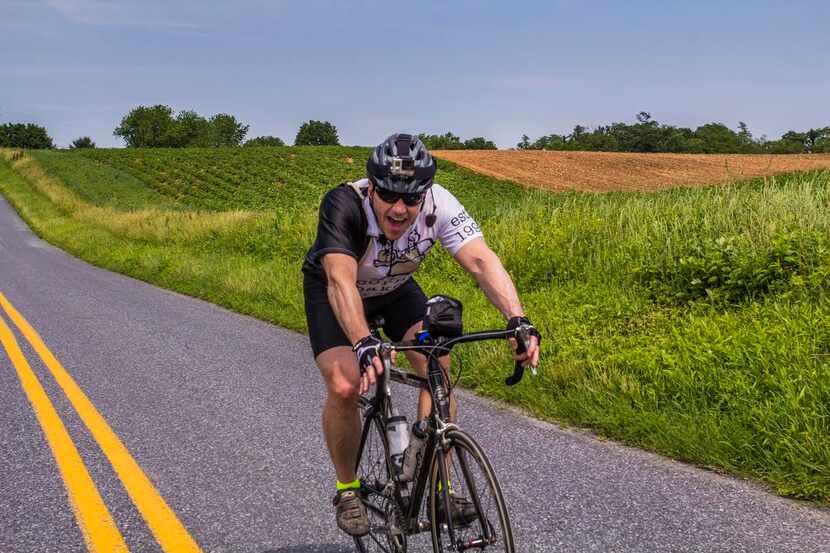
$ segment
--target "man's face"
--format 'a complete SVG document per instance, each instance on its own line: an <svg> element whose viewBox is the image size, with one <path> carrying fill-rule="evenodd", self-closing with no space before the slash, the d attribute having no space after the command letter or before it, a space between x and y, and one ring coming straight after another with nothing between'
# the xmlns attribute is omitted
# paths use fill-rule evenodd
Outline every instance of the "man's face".
<svg viewBox="0 0 830 553"><path fill-rule="evenodd" d="M393 241L401 237L406 230L413 224L421 209L423 203L422 199L414 206L409 206L405 204L402 198L397 199L394 203L389 203L383 200L380 195L376 193L374 185L370 183L369 188L369 192L372 206L381 231L386 238Z"/></svg>

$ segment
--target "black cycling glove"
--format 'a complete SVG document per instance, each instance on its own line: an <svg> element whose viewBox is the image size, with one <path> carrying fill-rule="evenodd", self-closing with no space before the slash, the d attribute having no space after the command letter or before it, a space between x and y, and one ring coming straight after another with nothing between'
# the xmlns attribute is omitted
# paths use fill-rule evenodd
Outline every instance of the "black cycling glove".
<svg viewBox="0 0 830 553"><path fill-rule="evenodd" d="M365 373L367 369L373 365L373 359L379 356L379 347L382 343L382 341L373 335L368 335L361 339L353 346L353 350L356 354L360 370L361 375Z"/></svg>
<svg viewBox="0 0 830 553"><path fill-rule="evenodd" d="M529 335L537 338L539 344L541 344L542 338L538 330L532 324L527 317L521 316L522 317L517 316L509 319L506 330L514 330L521 325L530 325ZM517 339L518 346L516 351L520 354L525 352L525 346Z"/></svg>

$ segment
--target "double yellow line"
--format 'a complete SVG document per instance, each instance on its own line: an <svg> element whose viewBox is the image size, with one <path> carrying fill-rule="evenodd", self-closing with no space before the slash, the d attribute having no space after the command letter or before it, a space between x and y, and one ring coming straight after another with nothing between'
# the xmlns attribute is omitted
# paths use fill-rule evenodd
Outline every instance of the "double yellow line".
<svg viewBox="0 0 830 553"><path fill-rule="evenodd" d="M199 547L147 477L121 441L84 393L44 343L38 334L1 292L0 306L41 358L112 465L129 495L165 553L202 553ZM61 419L22 352L12 331L0 314L0 340L17 372L24 390L32 406L54 456L69 496L72 507L90 553L106 553L127 552L128 548Z"/></svg>

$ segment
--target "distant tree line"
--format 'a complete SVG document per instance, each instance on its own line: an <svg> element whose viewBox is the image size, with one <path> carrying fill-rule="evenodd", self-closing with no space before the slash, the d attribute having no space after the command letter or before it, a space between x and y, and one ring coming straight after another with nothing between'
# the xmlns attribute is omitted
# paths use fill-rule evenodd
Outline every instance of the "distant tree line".
<svg viewBox="0 0 830 553"><path fill-rule="evenodd" d="M517 145L518 149L626 152L726 153L830 153L830 127L813 129L803 132L789 131L777 140L768 140L765 136L755 139L745 123L739 122L737 132L721 123L710 123L700 126L696 130L657 123L647 111L636 114L636 124L617 123L598 127L592 131L578 124L569 135L552 134L541 137L532 142L526 134Z"/></svg>
<svg viewBox="0 0 830 553"><path fill-rule="evenodd" d="M184 110L174 115L173 109L165 105L137 106L123 117L119 126L115 129L113 134L123 139L128 147L208 147L239 146L247 133L249 126L241 123L232 115L222 113L206 118L191 110Z"/></svg>
<svg viewBox="0 0 830 553"><path fill-rule="evenodd" d="M745 122L739 122L737 131L721 123L708 123L694 129L663 124L653 119L649 112L637 113L635 123L614 123L592 129L577 124L570 134L553 134L542 136L533 141L525 134L517 145L518 149L625 152L728 153L830 153L830 126L799 132L790 130L776 140L768 140L766 136L754 137ZM113 134L122 138L128 147L192 147L285 146L285 142L277 136L261 136L244 141L250 126L240 122L232 115L221 113L207 118L189 109L176 113L167 105L137 106L123 117ZM36 124L9 123L0 125L0 147L43 149L56 147L45 128ZM328 121L309 120L300 125L293 145L340 145L336 127ZM428 149L496 149L495 143L483 137L475 137L465 140L451 132L443 134L418 134ZM87 135L72 141L69 149L94 148L95 144Z"/></svg>
<svg viewBox="0 0 830 553"><path fill-rule="evenodd" d="M222 113L206 118L193 111L185 110L175 114L171 107L163 105L157 105L149 107L139 106L124 116L120 124L114 131L114 135L122 138L128 147L235 147L240 145L249 147L278 146L285 146L284 141L277 136L261 136L244 141L249 126L238 121L234 116ZM336 127L327 121L309 120L299 128L294 145L340 145Z"/></svg>
<svg viewBox="0 0 830 553"><path fill-rule="evenodd" d="M426 133L422 133L418 135L428 150L477 149L475 150L489 149L493 150L497 149L495 143L483 137L476 137L463 141L451 132L441 135L431 135Z"/></svg>
<svg viewBox="0 0 830 553"><path fill-rule="evenodd" d="M49 149L54 148L54 143L44 127L34 124L12 123L8 123L0 125L0 147L42 149Z"/></svg>

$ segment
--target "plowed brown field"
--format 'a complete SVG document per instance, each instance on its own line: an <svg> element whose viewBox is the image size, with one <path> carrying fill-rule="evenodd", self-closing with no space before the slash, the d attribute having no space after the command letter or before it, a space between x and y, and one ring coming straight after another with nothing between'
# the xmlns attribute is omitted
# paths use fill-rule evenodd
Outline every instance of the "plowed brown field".
<svg viewBox="0 0 830 553"><path fill-rule="evenodd" d="M438 157L452 161L475 171L499 178L508 179L527 186L559 190L576 190L598 192L617 190L628 191L651 191L681 186L701 186L801 170L830 169L830 154L794 155L644 154L628 153L537 151L444 150L432 152Z"/></svg>

